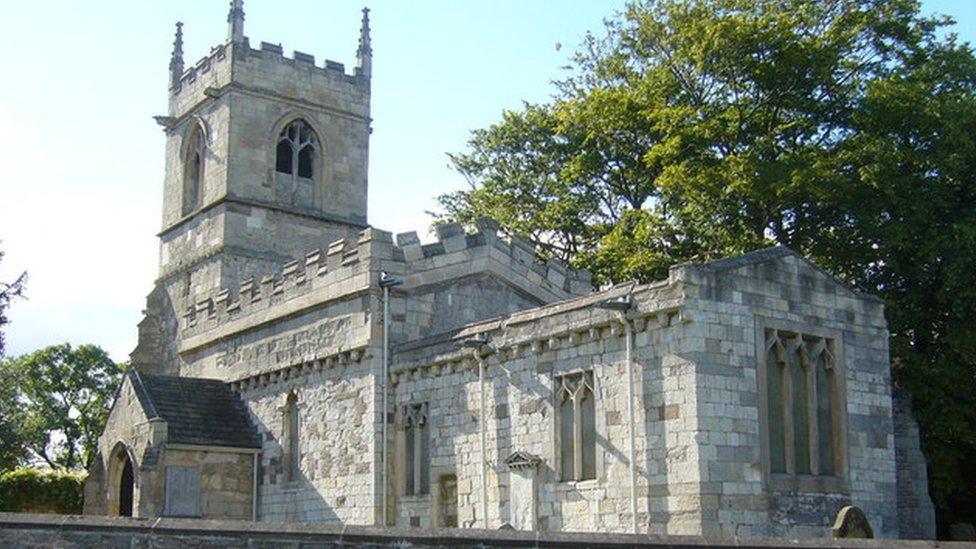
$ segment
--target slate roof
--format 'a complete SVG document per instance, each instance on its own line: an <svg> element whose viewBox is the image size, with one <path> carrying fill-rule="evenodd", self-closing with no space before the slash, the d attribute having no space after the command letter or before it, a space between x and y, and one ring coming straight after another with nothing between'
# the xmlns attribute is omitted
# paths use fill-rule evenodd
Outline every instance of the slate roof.
<svg viewBox="0 0 976 549"><path fill-rule="evenodd" d="M261 448L260 439L255 428L250 422L246 408L235 392L220 380L199 378L167 376L142 373L130 370L129 375L131 383L148 418L160 418L168 423L168 442L192 445L250 448Z"/></svg>

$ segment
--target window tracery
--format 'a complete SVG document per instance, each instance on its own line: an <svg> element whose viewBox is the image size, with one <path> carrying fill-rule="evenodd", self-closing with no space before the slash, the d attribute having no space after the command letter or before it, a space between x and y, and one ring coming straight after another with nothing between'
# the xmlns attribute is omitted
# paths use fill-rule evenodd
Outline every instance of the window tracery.
<svg viewBox="0 0 976 549"><path fill-rule="evenodd" d="M299 119L288 124L279 135L276 146L276 157L275 170L280 173L287 174L293 177L309 179L313 178L315 157L318 153L318 144L314 131L308 123L303 120Z"/></svg>
<svg viewBox="0 0 976 549"><path fill-rule="evenodd" d="M837 425L840 419L839 401L844 397L839 393L834 342L827 338L773 329L765 329L766 418L768 427L769 469L772 474L840 476L842 443Z"/></svg>
<svg viewBox="0 0 976 549"><path fill-rule="evenodd" d="M556 378L556 403L559 428L559 443L560 477L562 481L574 481L596 479L596 441L595 400L592 370L565 375Z"/></svg>
<svg viewBox="0 0 976 549"><path fill-rule="evenodd" d="M428 407L427 402L418 404L412 404L404 407L405 455L405 463L404 467L405 477L405 495L419 495L429 493L429 448Z"/></svg>

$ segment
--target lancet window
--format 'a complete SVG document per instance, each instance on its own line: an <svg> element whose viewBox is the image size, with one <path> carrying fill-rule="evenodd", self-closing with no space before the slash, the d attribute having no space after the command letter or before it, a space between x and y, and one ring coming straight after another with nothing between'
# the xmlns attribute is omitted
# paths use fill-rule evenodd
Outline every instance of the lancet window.
<svg viewBox="0 0 976 549"><path fill-rule="evenodd" d="M791 475L840 476L842 469L843 457L841 405L841 382L834 341L828 338L774 329L765 329L765 380L769 470L771 474Z"/></svg>
<svg viewBox="0 0 976 549"><path fill-rule="evenodd" d="M404 407L404 420L405 442L404 449L405 495L411 495L429 494L429 464L430 460L429 445L428 406L426 402L419 404L412 404Z"/></svg>
<svg viewBox="0 0 976 549"><path fill-rule="evenodd" d="M197 208L202 201L203 187L203 180L206 156L206 135L199 126L195 126L189 133L184 169L183 215L187 215Z"/></svg>
<svg viewBox="0 0 976 549"><path fill-rule="evenodd" d="M573 481L596 479L596 446L595 397L592 371L586 371L555 377L557 420L558 426L560 477L564 481Z"/></svg>

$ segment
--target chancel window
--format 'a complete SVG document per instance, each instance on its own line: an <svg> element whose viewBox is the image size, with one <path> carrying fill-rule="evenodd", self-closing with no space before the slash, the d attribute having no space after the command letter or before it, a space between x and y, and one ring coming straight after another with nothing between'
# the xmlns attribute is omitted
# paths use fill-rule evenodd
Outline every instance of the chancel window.
<svg viewBox="0 0 976 549"><path fill-rule="evenodd" d="M843 459L841 404L841 382L833 339L768 328L765 331L765 380L769 470L772 474L835 476L841 476Z"/></svg>
<svg viewBox="0 0 976 549"><path fill-rule="evenodd" d="M206 137L201 127L197 126L191 130L186 154L184 171L183 215L187 215L197 208L202 201L203 187L203 178L206 154Z"/></svg>
<svg viewBox="0 0 976 549"><path fill-rule="evenodd" d="M285 127L279 135L276 147L276 172L287 174L301 178L312 179L314 170L314 163L318 148L318 144L314 132L309 124L302 120L296 120Z"/></svg>
<svg viewBox="0 0 976 549"><path fill-rule="evenodd" d="M284 412L284 429L283 460L285 480L290 482L298 480L300 477L300 419L298 403L296 394L292 392L287 396Z"/></svg>
<svg viewBox="0 0 976 549"><path fill-rule="evenodd" d="M596 479L596 442L595 401L593 379L593 373L589 371L560 376L555 379L559 450L560 478L564 481Z"/></svg>
<svg viewBox="0 0 976 549"><path fill-rule="evenodd" d="M427 415L428 407L426 403L412 404L404 407L404 422L405 440L404 449L405 495L411 495L429 494L429 431Z"/></svg>

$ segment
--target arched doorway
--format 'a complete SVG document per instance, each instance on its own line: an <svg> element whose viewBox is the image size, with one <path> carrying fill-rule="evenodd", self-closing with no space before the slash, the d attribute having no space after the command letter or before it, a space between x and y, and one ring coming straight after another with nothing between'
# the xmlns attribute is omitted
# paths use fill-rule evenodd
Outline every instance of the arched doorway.
<svg viewBox="0 0 976 549"><path fill-rule="evenodd" d="M107 491L108 509L109 515L134 517L134 509L136 474L136 466L128 449L120 441L112 451L108 468L109 472Z"/></svg>
<svg viewBox="0 0 976 549"><path fill-rule="evenodd" d="M134 477L132 463L126 454L125 457L120 480L119 493L119 516L132 517L133 507Z"/></svg>

